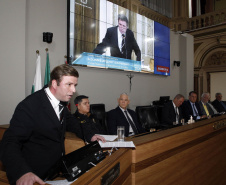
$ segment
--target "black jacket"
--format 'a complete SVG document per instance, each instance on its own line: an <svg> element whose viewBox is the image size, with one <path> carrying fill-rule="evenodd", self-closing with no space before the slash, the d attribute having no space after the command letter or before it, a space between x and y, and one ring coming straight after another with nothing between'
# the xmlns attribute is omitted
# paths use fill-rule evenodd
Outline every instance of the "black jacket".
<svg viewBox="0 0 226 185"><path fill-rule="evenodd" d="M197 116L194 116L193 114L193 110L189 100L185 101L184 102L182 105L182 110L183 118L184 118L186 122L190 119L190 116L192 116L194 120L197 120ZM202 113L198 102L195 102L195 105L199 115L200 116L204 115Z"/></svg>
<svg viewBox="0 0 226 185"><path fill-rule="evenodd" d="M173 103L174 102L171 101L167 102L164 106L162 110L162 126L167 128L171 128L176 126L174 125L173 126L173 122L176 122L176 113L174 108ZM181 107L178 107L179 115L178 125L176 125L177 126L182 125L181 122L182 117L183 119Z"/></svg>
<svg viewBox="0 0 226 185"><path fill-rule="evenodd" d="M90 142L91 142L91 138L96 134L102 134L102 135L106 134L106 132L102 127L99 122L95 117L95 116L89 113L88 114L88 115L81 114L77 111L76 111L73 116L75 118L71 118L74 120L70 122L67 126L67 130L71 131L72 132L76 133L76 135L85 141ZM78 129L82 131L82 132L78 132ZM79 135L77 134L79 133Z"/></svg>
<svg viewBox="0 0 226 185"><path fill-rule="evenodd" d="M117 135L117 126L125 126L125 136L128 137L129 133L129 124L124 114L120 108L118 107L108 112L107 118L107 122L109 134L113 135ZM127 109L127 110L131 116L136 127L138 131L138 133L141 133L146 132L144 128L139 124L137 120L137 116L135 112L133 110Z"/></svg>
<svg viewBox="0 0 226 185"><path fill-rule="evenodd" d="M45 179L49 171L54 164L61 158L64 153L64 141L66 126L66 120L68 113L67 108L64 108L64 119L61 124L43 88L42 90L38 91L24 99L22 102L20 102L16 108L12 118L10 122L10 127L6 131L3 137L2 144L2 148L3 152L2 157L2 161L6 169L7 176L9 180L10 184L12 184L23 175L28 172L32 172L41 178Z"/></svg>
<svg viewBox="0 0 226 185"><path fill-rule="evenodd" d="M212 103L212 104L217 111L220 112L226 112L225 108L223 106L220 101L216 100L215 99Z"/></svg>
<svg viewBox="0 0 226 185"><path fill-rule="evenodd" d="M115 27L112 27L107 29L107 32L104 39L103 39L101 43L99 43L95 49L94 48L93 53L99 54L103 54L105 52L106 48L106 47L110 47L111 56L129 59L131 59L131 56L133 49L137 57L137 61L141 61L141 52L138 45L136 41L133 32L127 28L125 40L126 54L124 55L122 55L118 46L118 33L117 35L118 26Z"/></svg>

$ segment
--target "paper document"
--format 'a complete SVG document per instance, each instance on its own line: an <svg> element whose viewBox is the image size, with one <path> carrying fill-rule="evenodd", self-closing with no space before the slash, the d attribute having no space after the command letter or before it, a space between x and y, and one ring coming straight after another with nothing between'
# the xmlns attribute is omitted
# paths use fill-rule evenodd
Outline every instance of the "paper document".
<svg viewBox="0 0 226 185"><path fill-rule="evenodd" d="M135 148L135 146L133 142L134 141L128 141L120 142L122 141L118 142L119 141L111 142L107 142L103 143L102 141L99 141L99 143L102 149L103 148L110 148L114 147L118 148L123 147L130 147Z"/></svg>
<svg viewBox="0 0 226 185"><path fill-rule="evenodd" d="M49 181L44 182L52 185L69 185L73 183L73 182L77 180L76 178L74 181L68 182L66 178L65 180L61 180Z"/></svg>
<svg viewBox="0 0 226 185"><path fill-rule="evenodd" d="M115 135L105 135L95 134L98 135L103 136L104 137L106 141L113 141L119 136Z"/></svg>

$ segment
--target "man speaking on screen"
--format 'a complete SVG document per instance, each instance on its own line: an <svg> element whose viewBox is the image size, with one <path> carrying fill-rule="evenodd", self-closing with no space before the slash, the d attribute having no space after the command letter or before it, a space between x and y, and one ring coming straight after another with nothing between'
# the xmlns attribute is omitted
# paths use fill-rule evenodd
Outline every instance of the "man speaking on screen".
<svg viewBox="0 0 226 185"><path fill-rule="evenodd" d="M122 14L118 14L118 26L112 27L107 29L107 32L104 39L97 46L93 51L93 53L100 54L102 54L106 52L107 47L110 47L111 56L129 59L131 59L131 56L133 49L137 57L136 61L141 61L141 52L139 47L135 39L133 32L129 29L128 28L128 20L126 16Z"/></svg>

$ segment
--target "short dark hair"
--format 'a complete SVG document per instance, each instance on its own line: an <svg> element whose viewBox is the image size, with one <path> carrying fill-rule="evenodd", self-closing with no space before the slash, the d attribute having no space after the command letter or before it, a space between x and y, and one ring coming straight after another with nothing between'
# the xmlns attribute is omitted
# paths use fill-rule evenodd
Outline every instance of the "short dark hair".
<svg viewBox="0 0 226 185"><path fill-rule="evenodd" d="M189 94L190 97L192 93L196 94L197 96L197 92L193 91L190 91Z"/></svg>
<svg viewBox="0 0 226 185"><path fill-rule="evenodd" d="M215 97L219 96L217 95L222 95L222 93L218 92L215 94Z"/></svg>
<svg viewBox="0 0 226 185"><path fill-rule="evenodd" d="M67 64L61 64L63 65L56 66L52 71L50 75L50 78L49 87L51 87L53 79L57 81L57 85L59 85L61 81L63 76L73 76L78 78L79 77L79 73L78 72L75 68Z"/></svg>
<svg viewBox="0 0 226 185"><path fill-rule="evenodd" d="M74 100L75 105L76 105L81 103L83 99L88 99L89 97L84 95L81 95L77 96Z"/></svg>
<svg viewBox="0 0 226 185"><path fill-rule="evenodd" d="M127 24L128 27L128 21L127 17L123 14L118 14L118 21L121 20L121 21L125 21Z"/></svg>

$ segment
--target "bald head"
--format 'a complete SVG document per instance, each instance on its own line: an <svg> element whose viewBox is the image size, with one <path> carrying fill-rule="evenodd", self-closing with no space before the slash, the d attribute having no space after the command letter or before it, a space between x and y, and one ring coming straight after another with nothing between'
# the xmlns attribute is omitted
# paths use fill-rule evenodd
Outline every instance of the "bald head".
<svg viewBox="0 0 226 185"><path fill-rule="evenodd" d="M128 106L130 102L129 97L126 93L122 93L118 99L118 105L125 110L126 108L127 110L127 106Z"/></svg>

